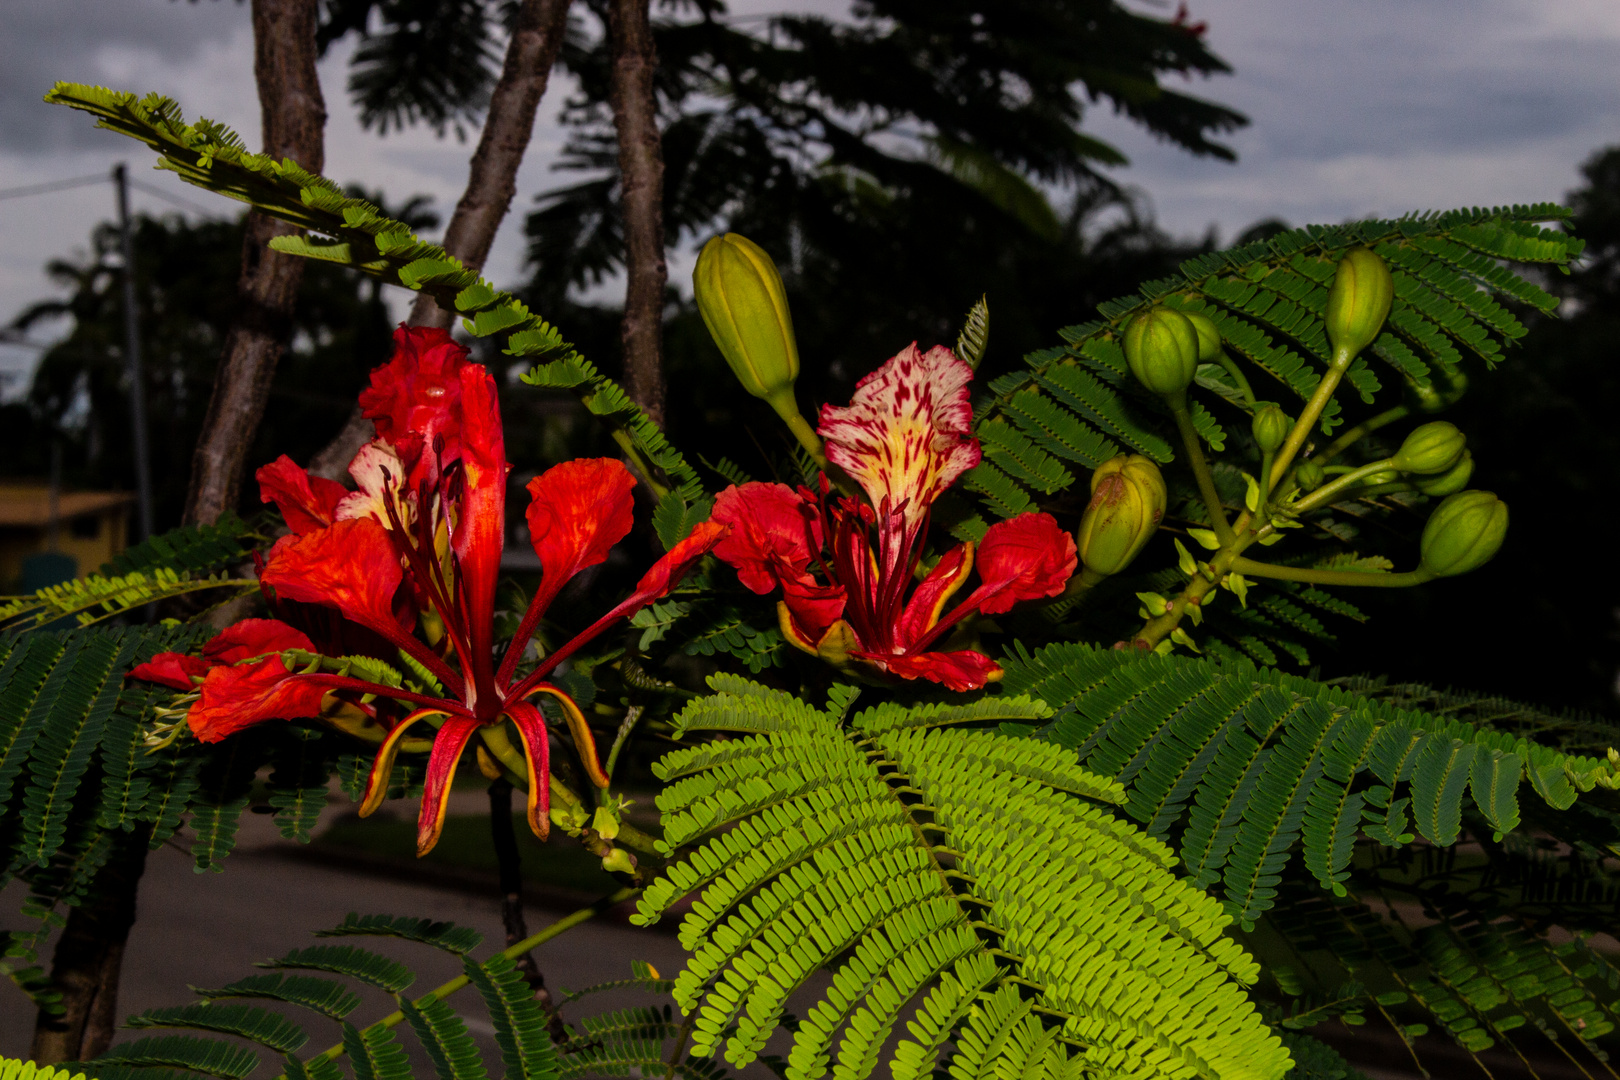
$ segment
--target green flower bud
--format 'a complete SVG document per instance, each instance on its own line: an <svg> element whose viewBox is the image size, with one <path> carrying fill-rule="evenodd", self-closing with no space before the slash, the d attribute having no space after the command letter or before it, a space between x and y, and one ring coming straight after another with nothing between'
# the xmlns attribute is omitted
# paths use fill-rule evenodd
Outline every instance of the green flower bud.
<svg viewBox="0 0 1620 1080"><path fill-rule="evenodd" d="M1391 460L1395 468L1403 472L1426 475L1445 473L1455 466L1465 451L1466 438L1456 426L1446 421L1433 421L1420 426L1410 433Z"/></svg>
<svg viewBox="0 0 1620 1080"><path fill-rule="evenodd" d="M1167 495L1163 478L1156 464L1144 455L1122 455L1105 462L1094 471L1091 482L1092 498L1083 514L1077 535L1078 556L1086 568L1098 575L1113 575L1128 566L1157 528L1165 510Z"/></svg>
<svg viewBox="0 0 1620 1080"><path fill-rule="evenodd" d="M1306 460L1299 464L1296 471L1296 479L1302 491L1309 492L1320 486L1324 482L1325 474L1322 466L1314 460Z"/></svg>
<svg viewBox="0 0 1620 1080"><path fill-rule="evenodd" d="M1255 413L1252 423L1252 434L1263 453L1273 453L1283 444L1294 422L1275 404L1266 404Z"/></svg>
<svg viewBox="0 0 1620 1080"><path fill-rule="evenodd" d="M1357 486L1364 488L1395 482L1401 480L1401 473L1394 469L1382 469L1366 475L1357 482Z"/></svg>
<svg viewBox="0 0 1620 1080"><path fill-rule="evenodd" d="M1435 577L1451 576L1474 570L1492 558L1502 545L1508 525L1508 508L1494 493L1475 490L1457 493L1445 498L1426 523L1421 540L1421 567Z"/></svg>
<svg viewBox="0 0 1620 1080"><path fill-rule="evenodd" d="M1464 489L1472 475L1474 464L1471 452L1465 450L1460 460L1448 471L1437 475L1414 477L1411 481L1420 493L1433 497L1442 497L1451 495Z"/></svg>
<svg viewBox="0 0 1620 1080"><path fill-rule="evenodd" d="M799 371L799 359L789 309L780 276L771 258L759 246L737 234L729 233L711 239L702 249L693 274L695 299L707 328L737 378L749 393L770 402L781 414L784 407L798 414L792 387Z"/></svg>
<svg viewBox="0 0 1620 1080"><path fill-rule="evenodd" d="M1393 297L1393 281L1387 266L1382 258L1366 248L1354 248L1347 252L1339 263L1329 294L1325 315L1327 333L1336 355L1343 353L1353 358L1376 339L1389 313Z"/></svg>
<svg viewBox="0 0 1620 1080"><path fill-rule="evenodd" d="M1199 336L1191 321L1183 313L1167 308L1157 307L1135 319L1125 331L1124 349L1130 370L1147 389L1164 398L1174 407L1182 403L1187 389L1193 380L1199 360Z"/></svg>
<svg viewBox="0 0 1620 1080"><path fill-rule="evenodd" d="M1213 362L1222 352L1222 339L1216 324L1208 317L1198 312L1186 311L1182 313L1193 326L1198 338L1198 361L1203 362Z"/></svg>

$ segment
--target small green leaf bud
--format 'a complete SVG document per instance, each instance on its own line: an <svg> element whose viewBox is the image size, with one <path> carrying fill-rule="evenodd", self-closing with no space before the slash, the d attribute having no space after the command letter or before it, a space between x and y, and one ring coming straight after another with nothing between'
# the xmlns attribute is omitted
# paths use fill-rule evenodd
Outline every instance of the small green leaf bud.
<svg viewBox="0 0 1620 1080"><path fill-rule="evenodd" d="M727 362L747 392L768 402L781 414L785 406L796 416L798 409L793 400L793 385L799 372L799 359L784 287L774 262L760 247L738 234L728 233L711 239L702 249L693 274L695 299L703 320Z"/></svg>
<svg viewBox="0 0 1620 1080"><path fill-rule="evenodd" d="M1265 404L1255 413L1252 423L1252 435L1263 453L1269 454L1275 452L1284 442L1294 422L1275 404Z"/></svg>
<svg viewBox="0 0 1620 1080"><path fill-rule="evenodd" d="M1448 497L1439 505L1426 523L1421 540L1421 567L1435 577L1453 576L1476 569L1494 556L1504 541L1509 518L1507 506L1493 493L1475 490L1457 493Z"/></svg>
<svg viewBox="0 0 1620 1080"><path fill-rule="evenodd" d="M1135 319L1125 331L1124 348L1128 364L1133 374L1147 389L1164 398L1174 408L1184 403L1186 390L1193 380L1199 360L1199 338L1194 326L1183 313L1163 307L1157 307Z"/></svg>
<svg viewBox="0 0 1620 1080"><path fill-rule="evenodd" d="M1216 325L1208 316L1192 311L1181 312L1194 327L1198 341L1198 361L1203 362L1213 362L1222 352L1222 338Z"/></svg>
<svg viewBox="0 0 1620 1080"><path fill-rule="evenodd" d="M1389 313L1393 298L1393 281L1386 262L1367 248L1354 248L1347 252L1339 263L1329 294L1325 314L1327 333L1336 355L1346 354L1346 360L1358 354L1376 339Z"/></svg>
<svg viewBox="0 0 1620 1080"><path fill-rule="evenodd" d="M1114 575L1129 565L1159 525L1166 505L1167 495L1163 478L1156 464L1144 455L1122 455L1105 462L1094 471L1091 482L1092 498L1083 514L1077 535L1078 555L1086 568L1098 575Z"/></svg>
<svg viewBox="0 0 1620 1080"><path fill-rule="evenodd" d="M1442 497L1451 495L1464 489L1472 475L1474 464L1471 452L1465 450L1460 460L1448 471L1437 475L1414 477L1411 481L1420 493L1433 497Z"/></svg>
<svg viewBox="0 0 1620 1080"><path fill-rule="evenodd" d="M1324 482L1325 474L1322 466L1314 460L1306 460L1299 464L1296 471L1296 479L1302 491L1313 491Z"/></svg>
<svg viewBox="0 0 1620 1080"><path fill-rule="evenodd" d="M1456 426L1446 421L1433 421L1420 426L1410 433L1391 460L1395 468L1403 472L1425 475L1444 473L1453 468L1465 452L1466 438Z"/></svg>

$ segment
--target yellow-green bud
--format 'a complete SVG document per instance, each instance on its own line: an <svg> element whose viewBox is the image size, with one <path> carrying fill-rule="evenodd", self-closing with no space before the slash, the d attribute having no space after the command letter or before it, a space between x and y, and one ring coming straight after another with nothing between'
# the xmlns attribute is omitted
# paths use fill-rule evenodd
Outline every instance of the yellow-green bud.
<svg viewBox="0 0 1620 1080"><path fill-rule="evenodd" d="M1421 540L1421 567L1435 577L1451 576L1474 570L1492 558L1502 545L1508 525L1508 508L1495 494L1482 491L1464 491L1447 497L1432 514L1425 526Z"/></svg>
<svg viewBox="0 0 1620 1080"><path fill-rule="evenodd" d="M1164 398L1175 408L1184 402L1186 390L1193 380L1199 360L1199 336L1192 323L1183 313L1167 308L1157 307L1135 319L1125 331L1124 348L1128 364L1133 374L1147 389Z"/></svg>
<svg viewBox="0 0 1620 1080"><path fill-rule="evenodd" d="M1293 425L1293 421L1275 404L1267 404L1256 412L1253 418L1251 431L1263 454L1274 453L1284 442Z"/></svg>
<svg viewBox="0 0 1620 1080"><path fill-rule="evenodd" d="M784 288L775 264L760 246L737 234L731 232L711 239L702 249L693 274L695 299L707 328L737 378L750 394L768 401L781 413L785 406L796 416L798 409L793 400L793 385L799 371L799 358Z"/></svg>
<svg viewBox="0 0 1620 1080"><path fill-rule="evenodd" d="M1385 261L1369 249L1357 247L1347 252L1339 263L1330 291L1325 312L1326 330L1337 361L1342 353L1346 363L1376 339L1389 313L1393 298L1393 281Z"/></svg>
<svg viewBox="0 0 1620 1080"><path fill-rule="evenodd" d="M1382 469L1363 476L1357 483L1358 487L1370 487L1395 482L1401 480L1401 473L1394 469Z"/></svg>
<svg viewBox="0 0 1620 1080"><path fill-rule="evenodd" d="M1420 426L1410 433L1391 460L1395 468L1403 472L1427 475L1447 472L1455 466L1465 451L1466 438L1456 426L1446 421L1433 421Z"/></svg>
<svg viewBox="0 0 1620 1080"><path fill-rule="evenodd" d="M1121 455L1106 461L1094 471L1091 481L1092 497L1082 517L1077 536L1078 554L1083 565L1095 574L1108 575L1117 573L1129 565L1159 525L1165 509L1167 497L1164 481L1156 464L1144 455Z"/></svg>
<svg viewBox="0 0 1620 1080"><path fill-rule="evenodd" d="M1208 317L1198 312L1186 311L1182 313L1193 326L1198 338L1198 358L1200 362L1213 362L1222 352L1222 339L1216 324Z"/></svg>
<svg viewBox="0 0 1620 1080"><path fill-rule="evenodd" d="M1299 464L1296 471L1296 479L1301 490L1308 492L1317 488L1324 482L1325 474L1322 466L1314 460L1306 460Z"/></svg>
<svg viewBox="0 0 1620 1080"><path fill-rule="evenodd" d="M1448 471L1437 475L1416 477L1412 478L1412 483L1420 493L1433 497L1443 497L1464 490L1473 472L1474 464L1471 452L1465 450L1460 460Z"/></svg>

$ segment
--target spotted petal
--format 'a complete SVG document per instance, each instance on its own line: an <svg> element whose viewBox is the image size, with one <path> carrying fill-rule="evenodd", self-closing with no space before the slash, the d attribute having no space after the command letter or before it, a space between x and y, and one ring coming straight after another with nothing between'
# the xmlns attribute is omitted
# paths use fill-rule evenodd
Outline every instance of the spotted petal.
<svg viewBox="0 0 1620 1080"><path fill-rule="evenodd" d="M968 388L973 376L972 368L944 347L935 347L923 355L913 343L859 382L849 407L823 406L818 431L825 440L828 459L845 469L861 486L875 508L882 509L884 500L903 513L907 534L914 532L925 518L931 505L957 478L980 462L980 447L971 434L972 413Z"/></svg>

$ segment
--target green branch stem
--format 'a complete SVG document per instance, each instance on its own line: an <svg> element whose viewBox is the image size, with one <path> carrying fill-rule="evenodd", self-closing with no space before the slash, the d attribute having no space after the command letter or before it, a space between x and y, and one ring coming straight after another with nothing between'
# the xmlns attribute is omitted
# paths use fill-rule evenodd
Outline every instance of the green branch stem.
<svg viewBox="0 0 1620 1080"><path fill-rule="evenodd" d="M1286 472L1310 434L1354 358L1354 354L1347 349L1337 350L1328 369L1323 375L1285 441L1273 465L1271 484L1275 485Z"/></svg>
<svg viewBox="0 0 1620 1080"><path fill-rule="evenodd" d="M1303 514L1332 502L1343 493L1356 486L1361 479L1379 472L1387 471L1393 468L1393 459L1384 459L1350 470L1314 491L1287 509L1293 514Z"/></svg>
<svg viewBox="0 0 1620 1080"><path fill-rule="evenodd" d="M499 954L513 961L539 945L637 895L642 890L634 887L627 887L601 898L590 905L561 918L544 929L512 945ZM469 977L464 974L454 978L414 1000L413 1004L419 1008L446 997L468 985ZM403 1022L405 1018L403 1010L394 1012L363 1029L361 1034L394 1027ZM321 1061L334 1061L344 1055L343 1043L339 1043L304 1063L311 1066Z"/></svg>
<svg viewBox="0 0 1620 1080"><path fill-rule="evenodd" d="M1227 519L1208 464L1202 452L1199 437L1183 397L1179 403L1171 408L1188 456L1188 462L1195 476L1201 497L1217 537L1223 546L1230 546L1235 540L1233 529Z"/></svg>
<svg viewBox="0 0 1620 1080"><path fill-rule="evenodd" d="M1267 578L1305 583L1359 587L1408 587L1425 583L1433 579L1433 575L1421 569L1402 573L1384 573L1285 566L1259 562L1238 556L1232 560L1230 569L1247 577Z"/></svg>
<svg viewBox="0 0 1620 1080"><path fill-rule="evenodd" d="M1225 350L1221 348L1216 355L1216 361L1234 380L1246 404L1252 408L1256 405L1257 401L1250 384L1236 363Z"/></svg>
<svg viewBox="0 0 1620 1080"><path fill-rule="evenodd" d="M1411 414L1411 407L1405 404L1399 404L1345 431L1314 458L1324 465L1331 461L1351 445L1368 435Z"/></svg>

